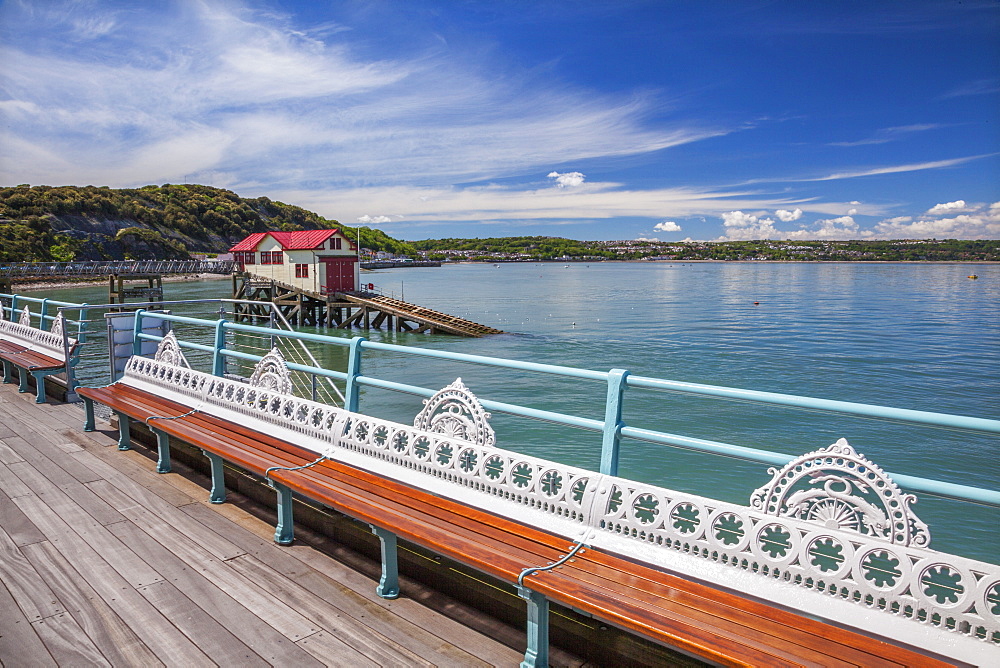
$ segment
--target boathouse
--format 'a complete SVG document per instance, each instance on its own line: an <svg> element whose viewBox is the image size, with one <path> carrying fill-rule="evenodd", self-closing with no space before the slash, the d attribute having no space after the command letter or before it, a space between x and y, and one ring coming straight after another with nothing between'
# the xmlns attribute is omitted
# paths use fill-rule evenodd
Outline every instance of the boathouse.
<svg viewBox="0 0 1000 668"><path fill-rule="evenodd" d="M357 245L339 229L289 231L272 231L252 234L230 248L239 269L263 278L319 294L354 291L360 283Z"/></svg>

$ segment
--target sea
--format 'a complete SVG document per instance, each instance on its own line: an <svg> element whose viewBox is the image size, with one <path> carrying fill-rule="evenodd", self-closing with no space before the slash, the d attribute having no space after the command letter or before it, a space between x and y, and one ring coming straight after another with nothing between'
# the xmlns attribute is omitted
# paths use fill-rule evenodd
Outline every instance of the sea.
<svg viewBox="0 0 1000 668"><path fill-rule="evenodd" d="M552 263L448 264L439 268L405 268L365 272L361 278L386 294L507 331L479 339L379 331L310 330L341 337L362 335L373 341L597 370L625 369L634 375L995 419L1000 419L1000 264L886 263L643 262L623 263ZM624 423L633 426L795 455L826 447L842 437L885 471L1000 490L1000 436L726 400L698 398L671 392L629 389L624 396ZM366 375L438 390L458 377L477 395L491 400L602 420L607 387L603 383L413 357L392 352L367 352L361 370ZM625 439L618 474L665 487L742 504L771 478L766 465ZM933 548L1000 564L1000 509L920 494L912 509L930 528ZM589 468L599 467L601 434L500 414L492 417L499 447ZM359 405L362 412L409 423L422 404L416 396L366 388ZM167 300L229 298L231 282L217 279L163 284ZM106 285L46 291L45 296L72 302L105 303ZM348 355L342 347L320 346L313 349L323 366L344 371ZM174 307L175 312L196 314L197 308Z"/></svg>

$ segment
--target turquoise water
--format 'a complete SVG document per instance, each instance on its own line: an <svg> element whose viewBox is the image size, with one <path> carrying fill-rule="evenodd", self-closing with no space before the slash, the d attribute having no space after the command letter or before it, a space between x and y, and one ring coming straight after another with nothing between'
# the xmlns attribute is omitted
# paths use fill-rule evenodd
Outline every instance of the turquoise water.
<svg viewBox="0 0 1000 668"><path fill-rule="evenodd" d="M369 339L469 353L602 370L619 367L637 375L1000 419L1000 265L693 263L546 264L478 264L371 272L364 279L406 300L504 329L508 334L481 339L371 332ZM628 390L624 418L629 425L793 454L815 450L843 437L885 470L1000 490L1000 441L997 437L752 404L692 398L672 393ZM478 395L493 400L602 419L606 388L600 383L406 358L394 354L366 353L362 373L436 389L459 377ZM625 440L620 468L623 476L745 504L751 492L769 479L766 466ZM1000 551L1000 510L922 496L914 509L931 528L933 547L995 562ZM601 434L498 415L493 420L500 446L594 469L599 461ZM374 415L409 422L421 406L417 397L366 389L360 408ZM225 297L230 281L166 284L166 299ZM48 292L53 298L94 303L106 300L105 287ZM345 369L344 349L321 350L320 357L329 368Z"/></svg>

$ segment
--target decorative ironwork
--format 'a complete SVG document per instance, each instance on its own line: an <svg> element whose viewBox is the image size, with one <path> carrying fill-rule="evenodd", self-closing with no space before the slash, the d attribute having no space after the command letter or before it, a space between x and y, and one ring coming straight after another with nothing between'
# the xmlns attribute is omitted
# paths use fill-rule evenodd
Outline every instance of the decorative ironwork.
<svg viewBox="0 0 1000 668"><path fill-rule="evenodd" d="M413 424L416 428L471 442L483 446L493 446L496 440L494 431L488 421L492 414L485 411L477 398L463 383L458 377L454 382L439 391L431 397L423 401L424 407L415 418Z"/></svg>
<svg viewBox="0 0 1000 668"><path fill-rule="evenodd" d="M25 306L21 312L18 323L21 325L28 327L31 327L31 313L28 306Z"/></svg>
<svg viewBox="0 0 1000 668"><path fill-rule="evenodd" d="M917 501L913 494L904 494L882 469L854 450L844 438L829 446L798 457L780 469L770 467L771 482L757 489L751 496L751 506L769 515L797 518L817 523L829 529L839 529L882 539L896 544L926 547L930 544L930 534L926 524L913 513L910 506Z"/></svg>
<svg viewBox="0 0 1000 668"><path fill-rule="evenodd" d="M686 576L701 579L848 626L860 625L904 642L924 647L933 638L954 644L958 638L971 649L986 645L991 653L1000 648L1000 566L927 549L929 534L924 524L906 512L911 502L878 467L859 455L844 441L804 456L773 474L772 481L754 493L754 507L732 504L549 461L459 437L457 430L433 432L417 424L411 427L300 398L280 389L288 368L274 350L254 373L268 384L255 386L135 356L130 360L122 382L154 391L346 463L575 540ZM882 507L858 490L858 481L878 492ZM887 514L888 535L872 507ZM422 413L439 404L431 397Z"/></svg>
<svg viewBox="0 0 1000 668"><path fill-rule="evenodd" d="M190 365L185 357L173 331L169 331L163 338L158 345L154 357L154 361L190 369Z"/></svg>
<svg viewBox="0 0 1000 668"><path fill-rule="evenodd" d="M268 390L283 394L291 394L293 389L290 373L284 358L276 346L258 362L250 379L250 385L264 390Z"/></svg>

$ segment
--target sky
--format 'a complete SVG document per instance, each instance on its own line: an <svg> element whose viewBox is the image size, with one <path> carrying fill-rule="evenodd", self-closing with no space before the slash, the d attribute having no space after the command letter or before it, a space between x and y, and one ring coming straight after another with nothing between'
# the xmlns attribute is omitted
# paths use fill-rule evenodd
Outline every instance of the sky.
<svg viewBox="0 0 1000 668"><path fill-rule="evenodd" d="M104 185L117 188L169 183L199 183L294 204L349 225L370 224L400 239L545 235L587 240L630 239L682 240L1000 238L1000 4L997 0L821 2L745 0L366 0L177 0L119 2L96 0L0 0L0 185Z"/></svg>

